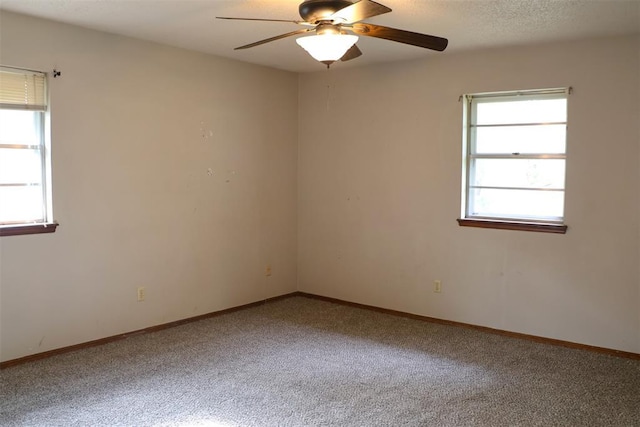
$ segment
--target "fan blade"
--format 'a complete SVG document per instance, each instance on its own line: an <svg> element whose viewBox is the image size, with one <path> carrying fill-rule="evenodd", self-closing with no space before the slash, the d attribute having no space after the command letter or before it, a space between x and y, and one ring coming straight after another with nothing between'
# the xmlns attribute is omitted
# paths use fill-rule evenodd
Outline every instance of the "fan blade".
<svg viewBox="0 0 640 427"><path fill-rule="evenodd" d="M362 53L360 49L355 44L339 59L342 61L346 61L357 58L358 57L362 55Z"/></svg>
<svg viewBox="0 0 640 427"><path fill-rule="evenodd" d="M308 32L314 29L302 29L298 30L284 34L273 37L256 42L235 48L234 50L238 50L245 49L253 47L281 39L291 36Z"/></svg>
<svg viewBox="0 0 640 427"><path fill-rule="evenodd" d="M247 18L227 17L216 17L216 19L233 20L254 21L277 22L281 22L292 23L300 25L314 25L304 21L290 20L269 19L253 18Z"/></svg>
<svg viewBox="0 0 640 427"><path fill-rule="evenodd" d="M385 6L370 0L360 0L352 4L339 10L326 19L337 20L344 20L346 24L357 22L368 18L391 12L391 9Z"/></svg>
<svg viewBox="0 0 640 427"><path fill-rule="evenodd" d="M342 27L349 29L359 35L367 36L385 39L393 41L439 51L444 51L448 44L448 40L440 37L418 33L365 23L357 23L352 26L346 27Z"/></svg>

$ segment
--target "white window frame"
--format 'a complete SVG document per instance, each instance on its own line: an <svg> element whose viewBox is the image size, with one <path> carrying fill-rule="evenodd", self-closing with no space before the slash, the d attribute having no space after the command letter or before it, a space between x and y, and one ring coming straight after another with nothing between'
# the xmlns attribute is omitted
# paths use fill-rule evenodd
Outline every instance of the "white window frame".
<svg viewBox="0 0 640 427"><path fill-rule="evenodd" d="M0 183L0 186L11 187L26 187L36 185L40 186L42 213L36 218L25 218L7 222L0 222L0 236L46 233L54 232L58 224L53 219L51 159L50 118L48 107L47 74L43 72L25 69L4 66L0 66L0 109L30 111L34 113L37 119L35 124L39 142L30 145L18 144L13 144L9 141L0 141L0 148L7 150L26 150L37 151L40 164L41 177L39 183L23 182Z"/></svg>
<svg viewBox="0 0 640 427"><path fill-rule="evenodd" d="M511 215L499 212L488 216L480 215L471 211L473 204L473 192L470 184L474 181L474 166L477 159L563 159L566 166L566 133L565 137L565 153L550 153L540 152L523 154L519 153L487 153L479 154L475 151L476 143L475 137L477 126L476 113L478 103L497 102L533 99L566 99L568 105L568 97L572 88L554 88L552 89L528 90L471 94L463 95L463 155L461 205L461 217L458 221L460 225L487 228L495 228L558 233L566 233L567 227L564 222L564 207L566 200L565 185L560 188L548 189L544 188L517 188L507 185L495 187L497 189L524 189L530 191L558 191L563 193L563 216L545 217L532 215L522 216ZM523 123L503 125L480 125L489 127L508 126L525 126L567 125L567 118L564 122L542 123L527 122Z"/></svg>

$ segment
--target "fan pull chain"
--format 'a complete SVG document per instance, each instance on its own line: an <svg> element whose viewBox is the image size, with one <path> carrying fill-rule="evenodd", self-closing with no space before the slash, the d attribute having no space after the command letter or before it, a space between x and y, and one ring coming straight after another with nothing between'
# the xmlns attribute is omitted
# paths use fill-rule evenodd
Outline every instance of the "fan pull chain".
<svg viewBox="0 0 640 427"><path fill-rule="evenodd" d="M327 82L326 89L327 87L326 98L326 111L330 111L330 103L331 87L332 83L330 77L332 77L328 74L327 75ZM331 73L329 68L327 68L327 69L327 73Z"/></svg>
<svg viewBox="0 0 640 427"><path fill-rule="evenodd" d="M330 107L330 88L331 88L330 84L327 84L326 89L327 87L326 98L326 111L329 111Z"/></svg>

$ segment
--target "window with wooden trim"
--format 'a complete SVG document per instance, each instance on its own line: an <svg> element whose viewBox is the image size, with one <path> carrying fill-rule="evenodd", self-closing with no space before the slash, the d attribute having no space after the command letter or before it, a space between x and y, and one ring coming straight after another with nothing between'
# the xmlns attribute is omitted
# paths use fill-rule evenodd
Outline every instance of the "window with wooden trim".
<svg viewBox="0 0 640 427"><path fill-rule="evenodd" d="M493 228L502 228L563 233L568 229L564 223L565 181L568 88L464 95L464 120L463 145L464 151L462 201L462 216L458 221L460 225Z"/></svg>
<svg viewBox="0 0 640 427"><path fill-rule="evenodd" d="M46 73L5 67L0 67L0 235L29 234L55 231L56 224L52 220L51 174L48 138L48 127Z"/></svg>

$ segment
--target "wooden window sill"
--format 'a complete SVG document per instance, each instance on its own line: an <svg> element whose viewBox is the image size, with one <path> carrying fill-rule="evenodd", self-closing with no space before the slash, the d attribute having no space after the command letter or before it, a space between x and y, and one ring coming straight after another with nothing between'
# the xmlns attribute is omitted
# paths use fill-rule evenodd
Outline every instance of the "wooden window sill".
<svg viewBox="0 0 640 427"><path fill-rule="evenodd" d="M0 237L9 236L34 234L51 233L55 232L59 224L57 223L41 223L37 224L13 225L0 226Z"/></svg>
<svg viewBox="0 0 640 427"><path fill-rule="evenodd" d="M523 231L565 234L568 227L564 225L531 223L500 221L469 219L457 219L460 226L474 227L483 228L502 229Z"/></svg>

